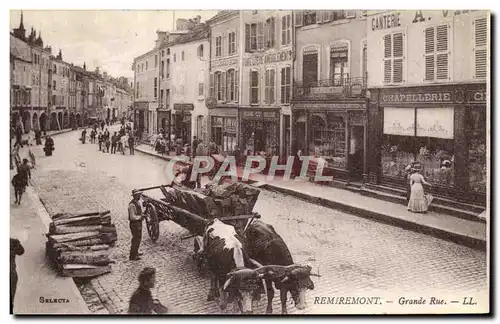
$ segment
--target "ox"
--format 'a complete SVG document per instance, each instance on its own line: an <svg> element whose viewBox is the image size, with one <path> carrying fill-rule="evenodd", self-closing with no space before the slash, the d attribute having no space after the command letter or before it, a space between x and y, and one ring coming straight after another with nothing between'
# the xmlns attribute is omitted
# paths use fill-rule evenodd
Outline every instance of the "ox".
<svg viewBox="0 0 500 324"><path fill-rule="evenodd" d="M254 270L250 269L253 264L249 258L241 239L237 234L233 226L225 224L216 218L208 224L205 230L203 238L203 253L209 270L211 275L211 285L207 300L210 301L215 299L215 297L221 297L220 308L225 309L228 302L237 301L241 312L244 313L252 313L252 302L254 298L256 299L260 298L260 292L263 292L262 275L259 276ZM221 289L220 283L225 283Z"/></svg>
<svg viewBox="0 0 500 324"><path fill-rule="evenodd" d="M290 266L295 263L288 248L280 235L277 234L273 227L259 220L255 220L247 225L245 232L245 239L248 243L247 248L250 258L260 263L256 266L267 265ZM268 303L266 313L273 314L272 301L274 297L274 290L272 284L280 291L280 295L282 308L282 314L287 314L287 293L290 292L296 308L301 309L305 309L305 293L307 289L314 290L314 284L310 278L311 272L311 267L299 267L286 267L291 270L287 272L281 277L265 276Z"/></svg>

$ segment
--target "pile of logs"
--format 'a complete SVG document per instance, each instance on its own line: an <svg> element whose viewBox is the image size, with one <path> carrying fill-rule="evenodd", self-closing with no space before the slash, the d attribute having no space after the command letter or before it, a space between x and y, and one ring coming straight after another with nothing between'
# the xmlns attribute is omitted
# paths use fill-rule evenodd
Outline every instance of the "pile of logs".
<svg viewBox="0 0 500 324"><path fill-rule="evenodd" d="M48 240L46 244L46 253L53 266L62 276L75 277L92 277L106 273L111 271L110 249L115 243L117 239L117 234L115 226L111 222L110 211L100 213L98 212L82 214L59 213L53 216L53 220L49 227Z"/></svg>
<svg viewBox="0 0 500 324"><path fill-rule="evenodd" d="M228 183L207 185L207 188L192 190L181 186L173 185L172 190L164 193L167 198L164 200L173 205L191 212L204 218L214 218L228 216L251 214L260 193L259 190L244 183L236 182L232 183Z"/></svg>

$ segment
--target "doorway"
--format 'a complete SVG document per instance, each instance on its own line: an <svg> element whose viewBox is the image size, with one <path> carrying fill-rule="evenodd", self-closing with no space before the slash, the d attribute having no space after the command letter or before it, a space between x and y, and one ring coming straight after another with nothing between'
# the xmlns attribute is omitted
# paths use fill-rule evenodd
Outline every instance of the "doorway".
<svg viewBox="0 0 500 324"><path fill-rule="evenodd" d="M351 179L355 181L359 181L363 179L364 165L364 140L365 142L364 133L364 126L351 126L350 131L349 156L349 168Z"/></svg>
<svg viewBox="0 0 500 324"><path fill-rule="evenodd" d="M263 128L259 128L260 125L256 127L254 133L254 152L266 151L265 150L265 136Z"/></svg>

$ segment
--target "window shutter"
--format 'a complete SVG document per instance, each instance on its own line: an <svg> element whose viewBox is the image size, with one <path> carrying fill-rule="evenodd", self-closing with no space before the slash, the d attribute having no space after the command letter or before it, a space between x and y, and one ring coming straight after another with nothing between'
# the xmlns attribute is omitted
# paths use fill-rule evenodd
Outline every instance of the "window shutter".
<svg viewBox="0 0 500 324"><path fill-rule="evenodd" d="M425 32L425 80L434 80L435 75L434 69L435 63L434 56L435 46L434 27L430 27L425 29L424 34Z"/></svg>
<svg viewBox="0 0 500 324"><path fill-rule="evenodd" d="M286 45L286 37L287 21L287 17L289 16L284 16L282 17L281 32L281 45Z"/></svg>
<svg viewBox="0 0 500 324"><path fill-rule="evenodd" d="M267 19L264 24L264 45L263 47L267 49L268 48L270 47L270 19Z"/></svg>
<svg viewBox="0 0 500 324"><path fill-rule="evenodd" d="M481 18L474 21L475 26L474 30L474 34L475 42L474 40L475 48L475 78L486 78L487 74L487 22L487 18Z"/></svg>
<svg viewBox="0 0 500 324"><path fill-rule="evenodd" d="M227 34L223 33L221 37L221 57L224 57L225 55L225 47L227 46L225 46L228 40L227 38Z"/></svg>
<svg viewBox="0 0 500 324"><path fill-rule="evenodd" d="M239 71L237 70L235 70L235 102L239 102Z"/></svg>
<svg viewBox="0 0 500 324"><path fill-rule="evenodd" d="M233 54L239 53L239 32L237 28L235 31L235 52Z"/></svg>
<svg viewBox="0 0 500 324"><path fill-rule="evenodd" d="M301 10L296 10L295 12L294 10L295 22L295 27L299 27L303 25L303 11Z"/></svg>
<svg viewBox="0 0 500 324"><path fill-rule="evenodd" d="M249 82L248 81L249 89L249 102L250 104L254 103L253 101L253 97L252 84L253 86L252 73L253 71L250 70L249 73L249 80L248 78Z"/></svg>
<svg viewBox="0 0 500 324"><path fill-rule="evenodd" d="M276 43L276 21L275 17L273 17L271 18L270 31L270 35L271 47L275 47Z"/></svg>
<svg viewBox="0 0 500 324"><path fill-rule="evenodd" d="M391 62L392 54L392 35L389 34L384 36L384 82L386 83L390 83L392 79L392 60Z"/></svg>
<svg viewBox="0 0 500 324"><path fill-rule="evenodd" d="M257 26L258 30L257 31L257 48L259 49L263 49L265 45L264 42L264 24L263 22L259 22Z"/></svg>
<svg viewBox="0 0 500 324"><path fill-rule="evenodd" d="M209 79L209 95L210 97L214 97L214 74L212 74L214 73L210 74Z"/></svg>
<svg viewBox="0 0 500 324"><path fill-rule="evenodd" d="M326 10L322 12L323 18L323 22L325 23L331 21L331 12Z"/></svg>
<svg viewBox="0 0 500 324"><path fill-rule="evenodd" d="M436 69L437 79L442 80L448 79L448 25L442 25L437 27L437 33L436 31L437 37L437 55L436 59L437 65Z"/></svg>
<svg viewBox="0 0 500 324"><path fill-rule="evenodd" d="M403 52L404 54L403 47L403 33L396 33L393 37L393 83L401 83L403 80Z"/></svg>
<svg viewBox="0 0 500 324"><path fill-rule="evenodd" d="M275 74L275 70L273 69L274 70L270 70L270 86L271 84L270 93L270 103L273 104L275 103L275 89L276 85Z"/></svg>
<svg viewBox="0 0 500 324"><path fill-rule="evenodd" d="M264 87L265 91L264 102L265 104L269 104L270 100L269 99L269 82L270 70L266 70L265 73L265 80Z"/></svg>
<svg viewBox="0 0 500 324"><path fill-rule="evenodd" d="M222 101L226 101L226 79L227 75L226 72L222 72L221 75L222 80L221 81L221 91Z"/></svg>
<svg viewBox="0 0 500 324"><path fill-rule="evenodd" d="M231 77L235 77L234 76L233 70L228 70L226 74L226 85L227 85L226 89L225 93L226 92L225 96L227 99L227 101L230 101L231 99L230 93L231 91L231 87L232 83L231 82Z"/></svg>
<svg viewBox="0 0 500 324"><path fill-rule="evenodd" d="M285 78L286 68L282 68L281 71L281 81L279 86L281 91L281 102L282 104L285 103Z"/></svg>
<svg viewBox="0 0 500 324"><path fill-rule="evenodd" d="M323 11L319 11L321 10L317 11L316 12L316 23L319 24L323 22Z"/></svg>
<svg viewBox="0 0 500 324"><path fill-rule="evenodd" d="M249 24L245 24L245 52L249 52L250 50L250 26Z"/></svg>

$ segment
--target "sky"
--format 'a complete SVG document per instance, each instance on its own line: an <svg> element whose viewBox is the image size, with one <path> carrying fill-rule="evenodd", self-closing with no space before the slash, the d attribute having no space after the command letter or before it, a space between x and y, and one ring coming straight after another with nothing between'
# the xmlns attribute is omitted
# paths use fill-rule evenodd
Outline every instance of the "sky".
<svg viewBox="0 0 500 324"><path fill-rule="evenodd" d="M106 71L114 77L126 76L132 80L133 74L131 67L134 58L153 49L157 30L173 30L173 11L169 10L107 10L23 10L25 28L28 36L32 26L37 32L37 36L40 30L45 46L51 45L53 55L57 55L61 48L63 60L81 66L85 62L88 70L93 70L97 65L101 71ZM200 14L202 22L215 15L217 11L200 10L202 11L175 11L175 18L192 18ZM17 10L10 10L10 30L19 26L21 11Z"/></svg>

